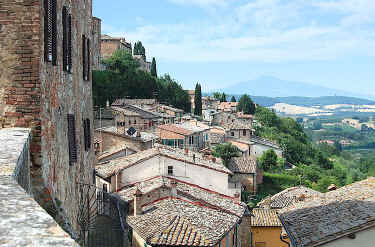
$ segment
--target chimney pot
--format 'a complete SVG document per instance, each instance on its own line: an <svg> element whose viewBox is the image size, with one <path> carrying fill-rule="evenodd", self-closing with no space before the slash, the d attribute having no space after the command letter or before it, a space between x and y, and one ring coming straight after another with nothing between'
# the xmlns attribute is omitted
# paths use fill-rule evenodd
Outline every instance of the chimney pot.
<svg viewBox="0 0 375 247"><path fill-rule="evenodd" d="M137 188L134 194L134 216L140 215L142 214L142 210L141 201L142 193L138 187L137 185Z"/></svg>
<svg viewBox="0 0 375 247"><path fill-rule="evenodd" d="M214 157L212 157L212 162L216 163L214 162L216 162L216 158Z"/></svg>

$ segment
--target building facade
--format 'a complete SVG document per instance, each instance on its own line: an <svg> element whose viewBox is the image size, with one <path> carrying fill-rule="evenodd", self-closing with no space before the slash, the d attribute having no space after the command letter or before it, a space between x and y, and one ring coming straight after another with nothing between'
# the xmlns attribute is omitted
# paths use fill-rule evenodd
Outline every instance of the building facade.
<svg viewBox="0 0 375 247"><path fill-rule="evenodd" d="M102 35L101 38L101 55L103 59L109 58L118 49L127 51L130 54L132 54L132 50L131 43L126 41L125 38L121 37L112 37L108 35Z"/></svg>
<svg viewBox="0 0 375 247"><path fill-rule="evenodd" d="M47 202L43 200L38 201L42 206L54 208L54 212L64 219L64 225L71 234L76 234L79 230L77 222L79 193L78 188L78 183L90 183L93 178L93 169L94 153L91 147L92 99L91 65L93 50L98 49L94 44L92 34L92 0L84 0L71 1L65 0L58 1L54 0L34 1L23 0L17 1L5 0L0 3L0 113L5 127L27 127L32 129L32 139L30 144L32 183L33 194L35 199L48 198Z"/></svg>

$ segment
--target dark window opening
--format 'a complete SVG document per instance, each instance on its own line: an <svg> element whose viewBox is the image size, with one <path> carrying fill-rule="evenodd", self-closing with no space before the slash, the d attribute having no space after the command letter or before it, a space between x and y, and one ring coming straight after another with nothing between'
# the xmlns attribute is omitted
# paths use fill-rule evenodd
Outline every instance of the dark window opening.
<svg viewBox="0 0 375 247"><path fill-rule="evenodd" d="M173 175L173 166L168 166L168 175Z"/></svg>
<svg viewBox="0 0 375 247"><path fill-rule="evenodd" d="M83 80L87 80L86 67L87 66L86 61L86 44L87 46L86 36L84 35L82 35L82 66L83 76Z"/></svg>
<svg viewBox="0 0 375 247"><path fill-rule="evenodd" d="M88 151L91 147L91 134L90 119L85 119L84 122L84 135L85 151Z"/></svg>
<svg viewBox="0 0 375 247"><path fill-rule="evenodd" d="M231 132L231 136L234 136L234 132Z"/></svg>
<svg viewBox="0 0 375 247"><path fill-rule="evenodd" d="M71 51L72 47L71 34L71 16L68 12L67 8L64 6L62 11L62 15L63 35L63 71L71 72L72 64Z"/></svg>
<svg viewBox="0 0 375 247"><path fill-rule="evenodd" d="M246 136L246 130L243 130L243 136Z"/></svg>
<svg viewBox="0 0 375 247"><path fill-rule="evenodd" d="M108 192L107 184L103 184L103 190L104 192Z"/></svg>
<svg viewBox="0 0 375 247"><path fill-rule="evenodd" d="M71 166L72 164L77 162L77 149L76 140L75 121L75 117L73 114L69 114L67 115L68 125L68 136L69 154L69 162Z"/></svg>

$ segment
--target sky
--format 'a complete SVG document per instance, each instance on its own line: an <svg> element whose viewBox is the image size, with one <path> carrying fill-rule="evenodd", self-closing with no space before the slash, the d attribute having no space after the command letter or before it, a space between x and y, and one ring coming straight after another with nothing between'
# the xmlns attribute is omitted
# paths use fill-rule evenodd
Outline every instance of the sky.
<svg viewBox="0 0 375 247"><path fill-rule="evenodd" d="M93 0L94 6L93 15L102 19L102 33L123 38L133 43L140 40L146 48L146 54L149 61L155 56L157 63L158 75L168 73L187 89L193 89L197 81L202 85L203 91L224 88L236 83L255 79L261 76L273 76L284 80L306 82L347 91L375 95L375 0L195 0L138 0L134 1L118 0Z"/></svg>

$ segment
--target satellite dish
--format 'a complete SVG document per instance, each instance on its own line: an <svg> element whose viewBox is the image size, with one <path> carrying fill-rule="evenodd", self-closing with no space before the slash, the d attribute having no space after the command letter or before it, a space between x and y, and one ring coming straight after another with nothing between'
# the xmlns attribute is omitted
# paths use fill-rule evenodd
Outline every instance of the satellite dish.
<svg viewBox="0 0 375 247"><path fill-rule="evenodd" d="M137 131L132 127L131 127L127 130L127 134L131 136L135 134L134 133Z"/></svg>

